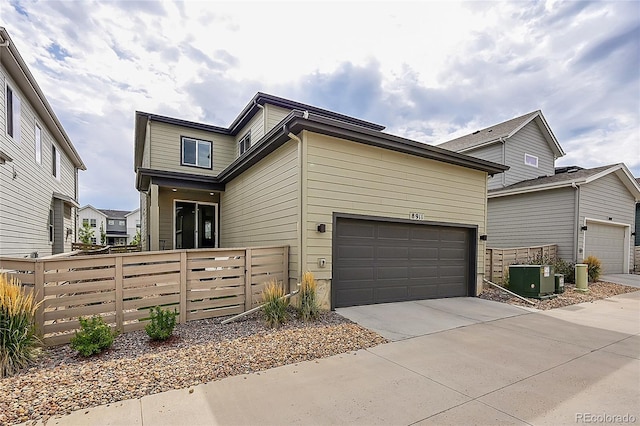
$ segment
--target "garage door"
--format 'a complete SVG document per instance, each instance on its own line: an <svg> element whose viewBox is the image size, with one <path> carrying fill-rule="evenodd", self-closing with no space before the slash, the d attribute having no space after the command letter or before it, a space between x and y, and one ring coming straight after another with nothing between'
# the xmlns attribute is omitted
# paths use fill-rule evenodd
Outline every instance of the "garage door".
<svg viewBox="0 0 640 426"><path fill-rule="evenodd" d="M587 226L585 246L585 256L594 255L602 262L602 273L626 273L623 269L624 265L624 253L625 227L593 222L587 222Z"/></svg>
<svg viewBox="0 0 640 426"><path fill-rule="evenodd" d="M334 250L332 287L333 307L339 307L410 300L464 296L469 295L470 243L471 230L464 228L341 218L337 218L333 239Z"/></svg>

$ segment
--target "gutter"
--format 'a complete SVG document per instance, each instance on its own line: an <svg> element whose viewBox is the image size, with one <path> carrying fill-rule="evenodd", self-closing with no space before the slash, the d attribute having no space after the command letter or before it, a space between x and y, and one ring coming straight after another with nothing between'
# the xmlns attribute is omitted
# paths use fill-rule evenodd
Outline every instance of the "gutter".
<svg viewBox="0 0 640 426"><path fill-rule="evenodd" d="M579 241L579 217L580 195L580 186L577 185L576 182L571 182L571 186L575 189L574 204L574 231L573 235L574 239L574 244L573 248L574 252L574 262L578 263Z"/></svg>
<svg viewBox="0 0 640 426"><path fill-rule="evenodd" d="M305 217L305 203L303 202L304 186L304 150L304 146L302 140L288 129L287 124L284 124L282 128L283 133L287 135L292 140L297 141L298 153L298 158L299 162L298 167L298 178L299 182L297 199L299 204L298 213L299 214L298 225L297 239L299 255L298 256L298 280L299 282L303 268L303 259L305 258L306 254L303 243L303 234L305 227L303 221ZM289 283L287 278L287 288Z"/></svg>

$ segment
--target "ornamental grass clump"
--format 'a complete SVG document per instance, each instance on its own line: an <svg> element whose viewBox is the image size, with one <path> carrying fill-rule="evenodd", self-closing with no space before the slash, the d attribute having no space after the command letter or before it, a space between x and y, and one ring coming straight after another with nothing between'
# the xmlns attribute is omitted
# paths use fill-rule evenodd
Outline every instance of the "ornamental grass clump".
<svg viewBox="0 0 640 426"><path fill-rule="evenodd" d="M87 357L101 352L111 347L117 333L112 332L111 328L105 323L103 318L99 316L94 316L88 319L81 317L79 319L81 330L76 332L74 337L71 340L71 348L79 352L80 355Z"/></svg>
<svg viewBox="0 0 640 426"><path fill-rule="evenodd" d="M601 272L601 262L596 256L590 255L583 262L588 265L587 269L589 282L595 282L599 279Z"/></svg>
<svg viewBox="0 0 640 426"><path fill-rule="evenodd" d="M308 271L304 273L298 297L298 316L304 321L312 320L317 318L319 313L319 306L317 298L317 285L314 276L311 272Z"/></svg>
<svg viewBox="0 0 640 426"><path fill-rule="evenodd" d="M34 320L36 311L40 304L35 301L32 293L27 293L16 278L8 278L6 274L0 274L0 377L9 376L26 367L37 358L41 351L41 345L36 333L36 328Z"/></svg>
<svg viewBox="0 0 640 426"><path fill-rule="evenodd" d="M150 322L146 325L145 330L150 339L156 341L165 341L171 337L176 324L177 311L164 310L157 306L151 309L150 314Z"/></svg>
<svg viewBox="0 0 640 426"><path fill-rule="evenodd" d="M275 279L268 282L263 289L262 294L264 306L263 307L263 315L266 323L271 327L276 327L284 323L288 317L287 309L289 305L289 299L284 297L285 295L283 287Z"/></svg>

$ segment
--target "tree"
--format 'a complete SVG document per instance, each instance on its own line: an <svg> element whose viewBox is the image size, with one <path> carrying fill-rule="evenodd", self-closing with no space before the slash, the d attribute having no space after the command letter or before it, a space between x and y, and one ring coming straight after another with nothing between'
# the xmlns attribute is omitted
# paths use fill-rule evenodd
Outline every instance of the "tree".
<svg viewBox="0 0 640 426"><path fill-rule="evenodd" d="M83 227L79 229L79 237L80 241L84 244L90 244L92 243L92 239L94 236L94 231L89 224L90 223L83 223Z"/></svg>
<svg viewBox="0 0 640 426"><path fill-rule="evenodd" d="M140 245L141 241L141 236L140 229L138 229L136 234L132 240L131 243L131 245Z"/></svg>
<svg viewBox="0 0 640 426"><path fill-rule="evenodd" d="M106 244L106 233L104 230L104 222L101 222L100 229L100 236L101 244L104 245Z"/></svg>

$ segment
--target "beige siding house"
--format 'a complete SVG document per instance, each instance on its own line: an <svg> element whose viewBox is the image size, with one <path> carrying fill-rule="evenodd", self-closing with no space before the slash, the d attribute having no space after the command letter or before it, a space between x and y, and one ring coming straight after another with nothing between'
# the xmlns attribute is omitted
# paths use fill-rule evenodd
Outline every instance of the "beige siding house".
<svg viewBox="0 0 640 426"><path fill-rule="evenodd" d="M6 30L0 27L0 77L2 86L0 92L0 256L45 256L70 251L77 231L76 211L78 207L78 171L86 168L69 138Z"/></svg>
<svg viewBox="0 0 640 426"><path fill-rule="evenodd" d="M383 133L380 125L259 92L227 129L141 112L136 112L135 167L141 199L141 230L144 248L149 250L274 245L289 245L289 285L293 287L304 271L312 271L319 281L325 308L426 298L476 295L482 279L484 242L481 238L486 232L487 178L508 169L504 166Z"/></svg>
<svg viewBox="0 0 640 426"><path fill-rule="evenodd" d="M555 160L565 154L540 111L535 111L439 145L441 147L504 164L510 167L507 172L490 179L488 197L488 245L495 248L524 247L549 244L557 244L559 256L567 261L580 262L591 254L602 261L604 273L628 273L634 266L632 234L635 228L635 207L640 198L640 186L623 163L587 169L575 166L555 168Z"/></svg>

